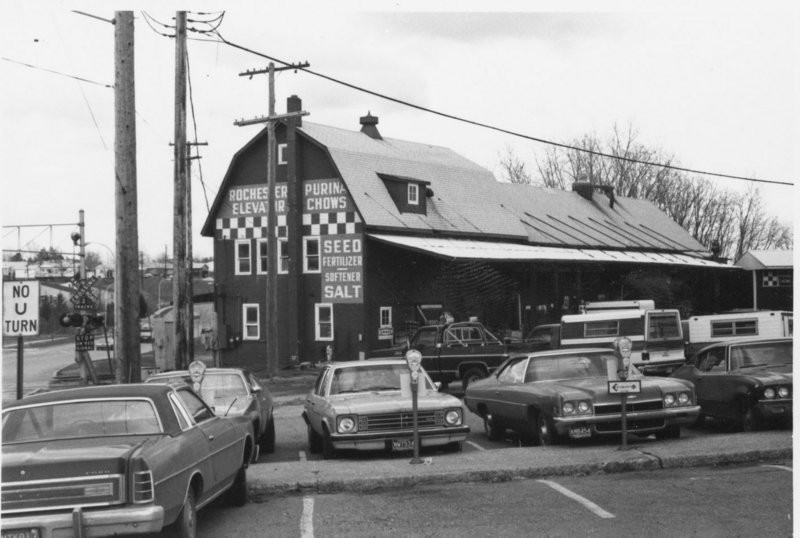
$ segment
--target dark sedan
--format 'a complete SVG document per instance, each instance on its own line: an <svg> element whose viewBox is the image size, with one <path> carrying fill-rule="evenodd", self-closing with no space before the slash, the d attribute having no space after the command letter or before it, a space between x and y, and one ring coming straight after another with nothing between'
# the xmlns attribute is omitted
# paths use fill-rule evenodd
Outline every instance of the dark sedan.
<svg viewBox="0 0 800 538"><path fill-rule="evenodd" d="M768 424L781 423L790 426L792 421L793 338L762 339L753 338L717 343L697 351L684 366L675 371L671 376L693 382L701 409L698 425L702 423L705 417L713 417L738 423L744 431L756 430Z"/></svg>
<svg viewBox="0 0 800 538"><path fill-rule="evenodd" d="M569 349L514 355L506 361L489 377L468 386L464 400L468 408L483 418L487 436L492 440L502 439L507 428L516 431L522 439L533 444L548 445L566 438L577 439L621 432L621 398L619 394L609 394L609 375L616 372L617 360L613 352L607 349ZM643 376L635 370L632 378L641 383L641 392L629 395L627 407L627 430L638 435L655 434L657 438L676 438L680 436L680 427L694 422L699 412L691 383L676 379Z"/></svg>
<svg viewBox="0 0 800 538"><path fill-rule="evenodd" d="M246 468L259 452L253 438L251 422L243 417L219 417L187 386L174 388L166 385L129 384L89 387L56 391L29 397L9 404L2 412L2 536L38 537L61 536L100 536L156 532L171 525L179 536L196 536L196 511L225 493L232 504L244 504L247 499Z"/></svg>
<svg viewBox="0 0 800 538"><path fill-rule="evenodd" d="M204 368L200 385L200 393L217 414L229 416L238 415L247 416L253 424L254 432L264 453L273 453L275 449L275 428L273 416L273 399L268 389L249 371L239 368ZM179 370L155 374L146 379L146 383L169 383L182 382L191 385L192 381L189 371Z"/></svg>

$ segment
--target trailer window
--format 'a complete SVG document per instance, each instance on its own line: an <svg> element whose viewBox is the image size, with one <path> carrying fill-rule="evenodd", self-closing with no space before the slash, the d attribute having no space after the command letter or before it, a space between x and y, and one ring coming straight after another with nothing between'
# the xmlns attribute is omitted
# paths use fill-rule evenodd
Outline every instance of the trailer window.
<svg viewBox="0 0 800 538"><path fill-rule="evenodd" d="M711 321L711 333L712 337L743 336L749 336L758 335L758 319L743 319L739 320Z"/></svg>
<svg viewBox="0 0 800 538"><path fill-rule="evenodd" d="M619 321L598 321L596 322L587 322L584 326L584 337L588 338L592 337L615 336L619 335Z"/></svg>
<svg viewBox="0 0 800 538"><path fill-rule="evenodd" d="M678 316L673 313L663 314L657 314L653 313L648 315L649 326L648 335L648 340L675 338L681 337L680 322Z"/></svg>

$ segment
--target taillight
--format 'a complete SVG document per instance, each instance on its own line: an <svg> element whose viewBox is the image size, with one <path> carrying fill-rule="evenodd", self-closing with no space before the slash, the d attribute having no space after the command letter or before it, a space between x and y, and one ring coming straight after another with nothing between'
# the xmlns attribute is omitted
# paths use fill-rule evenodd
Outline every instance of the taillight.
<svg viewBox="0 0 800 538"><path fill-rule="evenodd" d="M152 502L154 499L154 488L152 472L148 470L149 471L141 471L133 473L133 503L143 503Z"/></svg>

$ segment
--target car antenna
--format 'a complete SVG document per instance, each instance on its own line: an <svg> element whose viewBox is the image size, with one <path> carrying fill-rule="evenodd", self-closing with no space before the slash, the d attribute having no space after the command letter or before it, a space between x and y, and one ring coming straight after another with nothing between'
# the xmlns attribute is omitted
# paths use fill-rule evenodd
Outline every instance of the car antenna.
<svg viewBox="0 0 800 538"><path fill-rule="evenodd" d="M237 401L238 400L238 396L236 397L234 397L234 398L228 408L227 408L225 413L224 416L227 416L229 412L233 406Z"/></svg>

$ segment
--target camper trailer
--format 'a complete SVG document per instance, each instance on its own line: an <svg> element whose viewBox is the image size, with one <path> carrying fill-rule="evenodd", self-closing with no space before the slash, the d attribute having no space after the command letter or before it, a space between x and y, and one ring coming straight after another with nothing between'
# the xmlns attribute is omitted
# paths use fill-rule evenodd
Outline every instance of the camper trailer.
<svg viewBox="0 0 800 538"><path fill-rule="evenodd" d="M709 344L740 338L765 337L793 337L793 312L785 311L740 311L726 313L696 316L691 317L684 321L684 337L686 344L686 356L690 357L695 351Z"/></svg>

